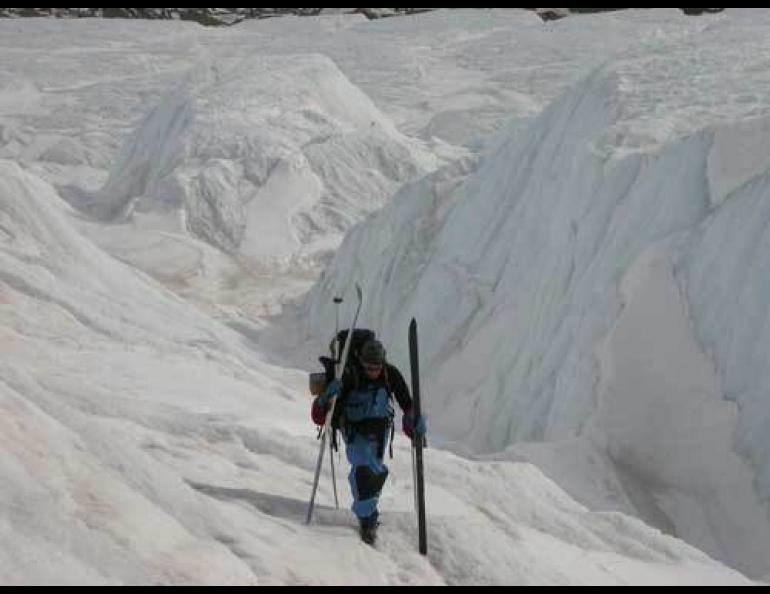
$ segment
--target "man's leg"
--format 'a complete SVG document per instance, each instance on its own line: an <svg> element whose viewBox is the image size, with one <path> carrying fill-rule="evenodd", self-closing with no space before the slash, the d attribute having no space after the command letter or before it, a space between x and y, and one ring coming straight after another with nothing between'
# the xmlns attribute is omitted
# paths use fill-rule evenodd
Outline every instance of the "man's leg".
<svg viewBox="0 0 770 594"><path fill-rule="evenodd" d="M346 447L347 458L351 465L349 480L353 497L353 503L352 510L363 524L370 523L376 523L378 498L388 475L388 469L379 454L386 449L381 447L377 440L368 439L363 436L357 435ZM387 442L388 436L383 439Z"/></svg>

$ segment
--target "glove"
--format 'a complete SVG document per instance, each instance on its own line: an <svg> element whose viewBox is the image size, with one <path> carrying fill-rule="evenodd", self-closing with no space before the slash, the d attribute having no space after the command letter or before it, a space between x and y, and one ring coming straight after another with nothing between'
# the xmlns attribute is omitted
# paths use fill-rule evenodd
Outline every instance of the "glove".
<svg viewBox="0 0 770 594"><path fill-rule="evenodd" d="M422 437L427 433L427 428L424 416L422 416L415 418L413 411L410 409L404 413L402 424L403 431L410 439L414 440L415 436Z"/></svg>
<svg viewBox="0 0 770 594"><path fill-rule="evenodd" d="M342 382L335 378L327 387L324 393L316 398L313 403L311 410L311 416L315 424L319 426L323 426L325 422L327 410L331 399L335 394L338 394L342 386Z"/></svg>
<svg viewBox="0 0 770 594"><path fill-rule="evenodd" d="M338 379L333 379L328 385L324 393L320 396L319 396L317 401L320 406L327 407L329 403L333 396L338 395L340 391L342 386L342 382Z"/></svg>

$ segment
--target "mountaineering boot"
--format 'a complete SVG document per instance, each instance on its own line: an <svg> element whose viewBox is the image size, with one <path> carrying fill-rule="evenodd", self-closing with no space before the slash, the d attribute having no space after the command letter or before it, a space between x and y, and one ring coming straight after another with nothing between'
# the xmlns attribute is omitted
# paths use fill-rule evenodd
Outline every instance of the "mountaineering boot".
<svg viewBox="0 0 770 594"><path fill-rule="evenodd" d="M369 517L360 519L360 534L361 538L366 544L373 545L375 544L377 533L377 529L379 525L377 518L378 514L376 513Z"/></svg>

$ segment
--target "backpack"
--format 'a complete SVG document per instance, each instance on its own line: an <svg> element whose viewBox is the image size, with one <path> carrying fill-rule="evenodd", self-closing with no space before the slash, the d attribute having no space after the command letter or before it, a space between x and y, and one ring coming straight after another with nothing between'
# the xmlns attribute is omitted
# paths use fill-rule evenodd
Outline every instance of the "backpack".
<svg viewBox="0 0 770 594"><path fill-rule="evenodd" d="M332 357L323 356L318 358L324 368L326 384L330 383L334 379L335 371L335 366L339 361L350 329L343 329L338 332L336 337L332 339L329 346ZM355 363L360 352L361 347L368 341L376 338L376 333L371 330L363 328L355 328L353 331L352 340L349 351L347 365ZM320 393L326 390L324 386Z"/></svg>
<svg viewBox="0 0 770 594"><path fill-rule="evenodd" d="M370 329L362 328L354 328L346 364L346 369L353 373L356 385L359 384L361 370L358 360L361 348L367 341L376 339L376 333ZM343 329L338 332L329 345L331 357L323 356L318 358L325 370L325 381L322 389L318 386L319 393L323 393L326 385L334 379L335 373L335 366L339 361L350 329ZM337 406L335 410L332 421L332 440L334 449L337 449L336 431L345 424L343 412L344 406ZM387 376L387 367L385 373L385 380L388 402L392 401L392 393ZM392 416L388 421L387 425L391 430L391 458L392 456ZM317 379L320 379L321 374L317 374Z"/></svg>

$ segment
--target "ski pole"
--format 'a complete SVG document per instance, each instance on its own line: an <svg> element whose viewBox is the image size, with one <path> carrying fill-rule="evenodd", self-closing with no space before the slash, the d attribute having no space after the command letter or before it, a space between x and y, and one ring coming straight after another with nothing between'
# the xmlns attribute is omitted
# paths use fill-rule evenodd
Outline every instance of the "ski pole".
<svg viewBox="0 0 770 594"><path fill-rule="evenodd" d="M333 487L334 494L335 504L336 509L339 509L339 505L337 488L336 479L334 457L334 439L329 440L330 450L330 456L331 472Z"/></svg>
<svg viewBox="0 0 770 594"><path fill-rule="evenodd" d="M335 304L335 323L334 346L334 351L333 353L335 364L338 363L339 345L338 337L339 331L339 307L343 300L340 296L335 296L333 300Z"/></svg>
<svg viewBox="0 0 770 594"><path fill-rule="evenodd" d="M339 328L339 309L340 305L343 301L342 297L336 296L332 299L335 304L335 323L334 346L333 356L336 364L338 358L339 344L338 338ZM334 439L329 440L330 450L330 457L331 471L334 495L336 509L339 509L338 494L337 489L335 468L334 459Z"/></svg>

